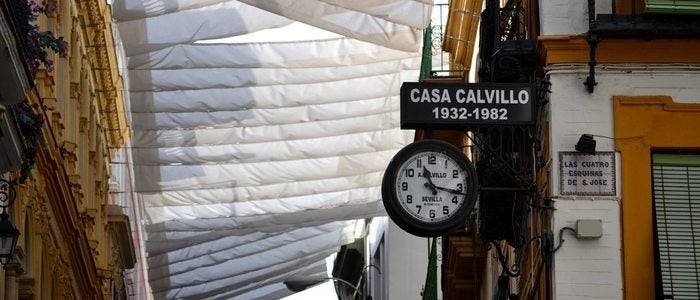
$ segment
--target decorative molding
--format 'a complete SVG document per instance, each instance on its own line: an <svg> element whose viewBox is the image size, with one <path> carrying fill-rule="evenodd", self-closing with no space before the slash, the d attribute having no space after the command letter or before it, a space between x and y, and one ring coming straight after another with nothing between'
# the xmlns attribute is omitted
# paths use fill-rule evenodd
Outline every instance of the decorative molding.
<svg viewBox="0 0 700 300"><path fill-rule="evenodd" d="M95 225L95 221L97 214L97 210L95 209L86 209L80 214L79 218L83 224L83 226L91 228Z"/></svg>
<svg viewBox="0 0 700 300"><path fill-rule="evenodd" d="M623 252L624 295L626 299L652 299L655 294L654 266L653 215L652 189L651 182L652 175L651 158L652 150L661 149L700 149L700 132L696 128L700 115L700 103L677 103L669 96L613 96L614 121L615 149L621 154L621 192L622 196L621 207L621 229Z"/></svg>
<svg viewBox="0 0 700 300"><path fill-rule="evenodd" d="M33 277L24 275L18 278L18 290L19 288L18 297L21 300L31 300L35 299L34 288L36 281Z"/></svg>
<svg viewBox="0 0 700 300"><path fill-rule="evenodd" d="M32 234L44 246L25 254L24 244L20 245L21 255L46 267L39 272L50 270L58 279L59 299L103 299L109 297L113 283L122 293L123 287L121 257L113 234L108 229L107 212L101 208L109 203L108 188L110 147L119 147L125 138L127 126L123 107L122 82L119 76L112 32L109 5L103 1L83 1L67 0L58 7L56 18L50 20L57 35L65 35L70 43L70 60L60 74L42 69L38 70L34 88L28 96L30 101L40 106L47 119L42 130L45 146L38 151L35 171L22 187L13 213L15 220L24 220L24 212L29 209ZM42 274L20 277L19 294L21 299L32 299L38 296L37 286ZM8 272L18 276L23 271L11 265ZM57 25L59 18L72 24ZM66 91L67 96L57 94L58 90ZM83 203L89 198L89 209ZM71 78L58 77L71 73ZM33 266L35 273L39 266Z"/></svg>
<svg viewBox="0 0 700 300"><path fill-rule="evenodd" d="M3 266L3 270L5 271L5 275L9 277L17 277L24 273L24 271L22 267L19 263L13 261Z"/></svg>
<svg viewBox="0 0 700 300"><path fill-rule="evenodd" d="M662 39L648 40L620 39L604 39L599 42L596 52L596 61L600 64L625 63L700 63L700 40L686 39ZM576 36L540 36L538 40L547 65L552 64L589 64L589 46L584 36Z"/></svg>
<svg viewBox="0 0 700 300"><path fill-rule="evenodd" d="M77 101L80 97L80 83L78 82L71 82L70 85L70 98Z"/></svg>

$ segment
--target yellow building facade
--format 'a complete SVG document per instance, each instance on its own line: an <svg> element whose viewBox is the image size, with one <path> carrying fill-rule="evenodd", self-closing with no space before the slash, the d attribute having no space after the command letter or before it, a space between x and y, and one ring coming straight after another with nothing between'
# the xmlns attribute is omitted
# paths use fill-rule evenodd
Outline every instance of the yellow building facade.
<svg viewBox="0 0 700 300"><path fill-rule="evenodd" d="M552 131L558 145L552 145L552 152L571 151L579 136L584 133L597 135L597 151L614 152L619 162L617 169L619 191L615 197L572 197L553 194L558 198L555 227L570 224L578 218L594 218L603 220L603 238L594 242L569 242L566 258L556 258L554 273L555 298L576 295L585 292L589 295L619 299L689 299L699 297L697 265L692 262L700 253L696 248L683 246L686 241L697 246L698 238L691 228L697 228L693 210L700 199L694 187L693 171L700 143L700 137L694 128L700 121L700 98L698 94L700 54L700 24L697 19L699 1L670 2L633 0L618 0L611 6L600 5L605 1L588 1L588 7L580 7L579 1L566 1L558 8L541 8L543 33L539 38L540 50L552 84L552 115L559 114L565 118L553 118ZM659 171L683 169L672 176ZM686 264L683 257L690 258L691 263ZM675 182L682 177L687 183ZM579 256L577 261L568 258ZM594 279L591 272L598 272Z"/></svg>
<svg viewBox="0 0 700 300"><path fill-rule="evenodd" d="M4 267L0 277L0 299L127 299L127 293L123 270L133 268L135 259L130 220L109 196L110 161L115 149L123 145L129 134L124 108L123 83L119 73L111 22L111 10L106 1L51 0L56 12L44 14L36 21L40 31L51 31L67 41L67 53L63 56L52 54L54 68L39 67L26 100L44 121L35 163L25 182L16 184L17 199L9 209L11 221L20 232L15 258ZM5 180L14 181L20 176L19 170L4 174Z"/></svg>

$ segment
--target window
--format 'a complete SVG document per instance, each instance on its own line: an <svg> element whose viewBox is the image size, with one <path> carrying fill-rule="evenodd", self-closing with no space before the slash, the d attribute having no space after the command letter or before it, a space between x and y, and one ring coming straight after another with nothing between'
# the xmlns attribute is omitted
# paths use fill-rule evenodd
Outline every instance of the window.
<svg viewBox="0 0 700 300"><path fill-rule="evenodd" d="M654 204L656 284L657 299L700 299L700 155L688 155L654 154L653 159L653 198Z"/></svg>
<svg viewBox="0 0 700 300"><path fill-rule="evenodd" d="M386 264L385 259L385 240L383 236L382 237L370 261L370 263L375 267L369 266L367 271L370 275L371 281L371 294L373 299L387 299L385 289L383 278L385 271L384 265ZM377 271L381 269L381 273Z"/></svg>

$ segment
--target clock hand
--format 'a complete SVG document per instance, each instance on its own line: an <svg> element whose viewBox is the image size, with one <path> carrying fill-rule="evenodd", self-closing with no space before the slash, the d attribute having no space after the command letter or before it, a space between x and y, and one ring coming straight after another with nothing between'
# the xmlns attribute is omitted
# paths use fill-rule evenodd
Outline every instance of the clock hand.
<svg viewBox="0 0 700 300"><path fill-rule="evenodd" d="M458 190L444 187L438 186L433 186L437 189L442 190L455 194L466 195L466 193L464 193Z"/></svg>
<svg viewBox="0 0 700 300"><path fill-rule="evenodd" d="M429 183L430 187L434 189L436 187L434 183L432 182L431 175L430 171L424 165L423 170L423 175L428 181L428 185Z"/></svg>
<svg viewBox="0 0 700 300"><path fill-rule="evenodd" d="M423 185L427 187L428 187L432 190L432 194L435 195L437 194L436 186L435 185L432 181L431 176L431 174L428 169L424 166L423 169L423 177L424 177L429 181Z"/></svg>
<svg viewBox="0 0 700 300"><path fill-rule="evenodd" d="M462 193L461 191L454 189L447 188L439 186L437 186L433 183L431 178L431 174L425 165L423 168L423 176L429 181L424 185L427 187L431 188L432 191L433 189L433 194L436 194L436 189L447 191L454 194L466 195L466 193Z"/></svg>

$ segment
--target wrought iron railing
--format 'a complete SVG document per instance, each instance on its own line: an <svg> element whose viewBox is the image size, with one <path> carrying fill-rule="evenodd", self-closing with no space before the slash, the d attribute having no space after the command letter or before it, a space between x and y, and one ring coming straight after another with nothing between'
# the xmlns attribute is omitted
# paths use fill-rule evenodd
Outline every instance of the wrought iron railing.
<svg viewBox="0 0 700 300"><path fill-rule="evenodd" d="M521 272L521 265L531 243L546 240L544 232L531 236L530 230L531 219L537 217L534 212L542 207L543 195L538 189L537 174L540 167L539 162L543 160L542 127L547 98L548 85L538 78L538 57L535 38L530 35L527 8L522 0L510 0L501 8L498 1L487 1L485 9L481 16L479 82L511 83L529 83L537 93L535 124L522 126L487 126L469 129L481 189L479 201L479 237L495 251L502 266L502 277L518 277ZM501 248L503 240L514 249L517 259L509 264Z"/></svg>
<svg viewBox="0 0 700 300"><path fill-rule="evenodd" d="M460 77L464 76L464 70L459 68L455 65L450 63L449 53L443 51L442 46L446 37L446 21L450 10L449 5L445 0L434 4L430 26L426 30L423 51L424 67L427 59L430 59L429 73L425 77L435 78Z"/></svg>
<svg viewBox="0 0 700 300"><path fill-rule="evenodd" d="M629 1L611 0L609 10L596 11L596 0L588 0L589 33L608 38L641 38L645 39L670 38L700 37L700 18L696 15L683 14L653 13L648 12L635 1ZM631 4L623 8L619 7L621 3Z"/></svg>
<svg viewBox="0 0 700 300"><path fill-rule="evenodd" d="M592 93L597 83L595 78L596 52L599 42L604 39L613 39L626 38L650 40L665 38L700 38L700 18L696 15L664 14L644 12L642 8L637 7L637 1L628 0L624 2L632 5L628 9L619 9L618 2L623 3L617 0L611 0L610 10L602 11L596 11L596 0L587 0L589 27L587 38L590 49L589 57L589 75L584 83L588 91Z"/></svg>
<svg viewBox="0 0 700 300"><path fill-rule="evenodd" d="M479 53L480 63L478 74L481 82L517 82L524 83L533 82L537 64L537 56L536 41L530 37L526 17L527 11L521 0L511 0L502 8L498 6L496 2L487 2L486 8L481 17L481 36Z"/></svg>

